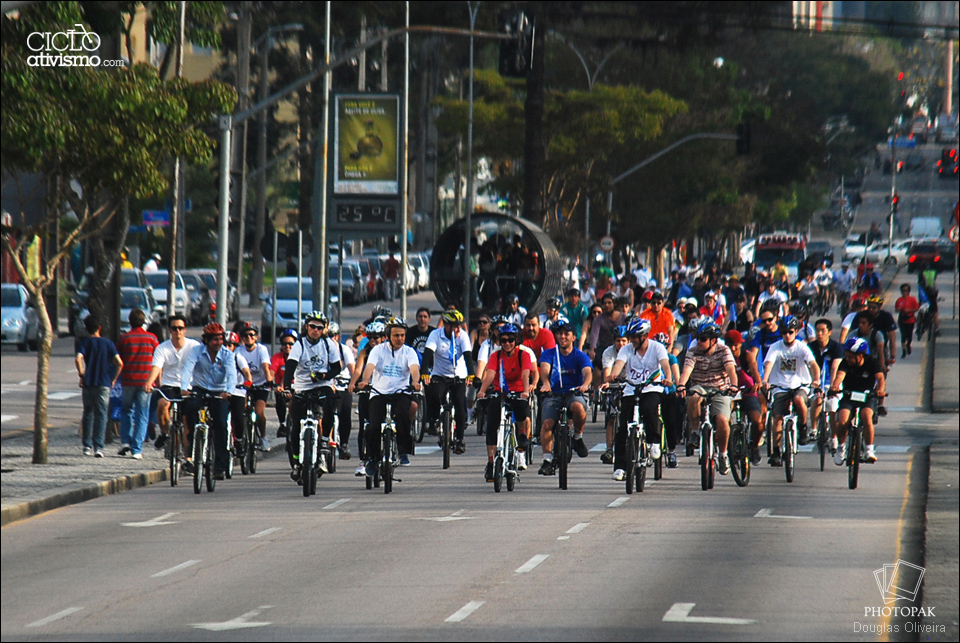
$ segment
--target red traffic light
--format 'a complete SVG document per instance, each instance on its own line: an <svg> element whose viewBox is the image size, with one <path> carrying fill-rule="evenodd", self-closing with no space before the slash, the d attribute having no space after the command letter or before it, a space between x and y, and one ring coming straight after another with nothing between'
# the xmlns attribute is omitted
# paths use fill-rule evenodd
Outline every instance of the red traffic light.
<svg viewBox="0 0 960 643"><path fill-rule="evenodd" d="M904 77L904 72L900 72L898 75L898 81L903 81Z"/></svg>

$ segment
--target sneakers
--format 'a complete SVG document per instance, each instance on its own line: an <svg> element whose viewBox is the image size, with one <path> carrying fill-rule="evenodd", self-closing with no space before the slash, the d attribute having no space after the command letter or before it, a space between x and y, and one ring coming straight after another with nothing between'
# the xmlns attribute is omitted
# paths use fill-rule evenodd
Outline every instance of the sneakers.
<svg viewBox="0 0 960 643"><path fill-rule="evenodd" d="M143 457L142 453L133 453L131 456L132 459L138 460L142 460L144 458Z"/></svg>
<svg viewBox="0 0 960 643"><path fill-rule="evenodd" d="M626 476L625 470L621 469L616 469L613 474L612 479L615 481L624 481Z"/></svg>
<svg viewBox="0 0 960 643"><path fill-rule="evenodd" d="M904 348L903 350L902 348L901 359L905 359L907 355L906 349Z"/></svg>
<svg viewBox="0 0 960 643"><path fill-rule="evenodd" d="M122 457L125 456L129 455L131 452L131 448L129 445L125 444L118 450L118 455Z"/></svg>
<svg viewBox="0 0 960 643"><path fill-rule="evenodd" d="M167 434L160 434L156 439L154 443L154 447L158 450L162 450L165 446L167 442Z"/></svg>
<svg viewBox="0 0 960 643"><path fill-rule="evenodd" d="M750 463L755 466L760 464L762 461L762 459L759 446L750 446Z"/></svg>
<svg viewBox="0 0 960 643"><path fill-rule="evenodd" d="M877 462L877 458L874 445L867 445L865 452L865 458L866 462L872 464Z"/></svg>
<svg viewBox="0 0 960 643"><path fill-rule="evenodd" d="M93 456L93 449L90 447L82 447L82 451L83 455L88 456Z"/></svg>
<svg viewBox="0 0 960 643"><path fill-rule="evenodd" d="M323 474L330 473L327 465L327 459L325 455L319 454L317 461L317 466L319 473Z"/></svg>
<svg viewBox="0 0 960 643"><path fill-rule="evenodd" d="M299 484L302 484L301 479L301 469L299 465L293 468L290 473L291 480L295 481Z"/></svg>
<svg viewBox="0 0 960 643"><path fill-rule="evenodd" d="M517 451L517 469L520 471L525 471L527 468L525 453L521 451Z"/></svg>
<svg viewBox="0 0 960 643"><path fill-rule="evenodd" d="M780 451L778 450L774 450L768 461L771 467L782 467L782 460Z"/></svg>
<svg viewBox="0 0 960 643"><path fill-rule="evenodd" d="M717 466L718 472L722 475L727 475L729 472L729 459L727 453L719 454L717 461Z"/></svg>
<svg viewBox="0 0 960 643"><path fill-rule="evenodd" d="M655 443L650 446L649 451L651 459L655 461L659 459L662 455L660 443Z"/></svg>
<svg viewBox="0 0 960 643"><path fill-rule="evenodd" d="M678 464L675 452L667 452L667 468L677 468Z"/></svg>
<svg viewBox="0 0 960 643"><path fill-rule="evenodd" d="M367 477L374 477L377 467L376 463L372 459L365 464L365 468L364 473Z"/></svg>
<svg viewBox="0 0 960 643"><path fill-rule="evenodd" d="M613 464L614 456L612 448L607 448L604 452L600 457L600 461L604 464L609 465Z"/></svg>
<svg viewBox="0 0 960 643"><path fill-rule="evenodd" d="M278 426L276 437L279 438L285 438L287 435L287 428L283 422Z"/></svg>
<svg viewBox="0 0 960 643"><path fill-rule="evenodd" d="M809 431L806 425L801 425L798 427L799 439L799 445L808 445L810 437Z"/></svg>
<svg viewBox="0 0 960 643"><path fill-rule="evenodd" d="M192 461L188 460L184 460L181 465L181 468L183 472L189 475L194 475L196 471Z"/></svg>
<svg viewBox="0 0 960 643"><path fill-rule="evenodd" d="M260 449L265 452L270 451L271 447L270 441L266 435L265 435L260 438Z"/></svg>
<svg viewBox="0 0 960 643"><path fill-rule="evenodd" d="M547 476L551 476L555 474L555 468L553 462L548 460L544 460L541 465L538 471L539 475Z"/></svg>
<svg viewBox="0 0 960 643"><path fill-rule="evenodd" d="M453 446L453 452L458 455L465 454L465 443L461 440L455 440Z"/></svg>
<svg viewBox="0 0 960 643"><path fill-rule="evenodd" d="M834 453L834 459L835 465L839 466L843 466L845 462L846 458L846 444L841 444Z"/></svg>
<svg viewBox="0 0 960 643"><path fill-rule="evenodd" d="M578 436L575 436L572 441L573 449L577 456L581 458L585 458L589 456L589 451L584 442L582 435Z"/></svg>
<svg viewBox="0 0 960 643"><path fill-rule="evenodd" d="M838 440L836 437L832 437L830 440L829 446L831 453L835 454L837 452L838 446Z"/></svg>
<svg viewBox="0 0 960 643"><path fill-rule="evenodd" d="M218 481L226 480L225 479L225 472L221 470L215 470L214 475L214 479Z"/></svg>
<svg viewBox="0 0 960 643"><path fill-rule="evenodd" d="M346 461L351 459L352 455L348 447L344 445L340 445L338 449L340 459Z"/></svg>
<svg viewBox="0 0 960 643"><path fill-rule="evenodd" d="M485 478L486 482L493 482L494 474L493 470L493 466L494 466L492 461L488 461L485 468Z"/></svg>
<svg viewBox="0 0 960 643"><path fill-rule="evenodd" d="M94 453L94 457L97 458L103 458L105 457L105 453L101 449L97 449Z"/></svg>
<svg viewBox="0 0 960 643"><path fill-rule="evenodd" d="M399 465L405 467L411 466L411 463L408 455L406 454L401 454L399 460Z"/></svg>
<svg viewBox="0 0 960 643"><path fill-rule="evenodd" d="M358 477L362 477L366 475L365 470L365 465L362 461L357 467L355 472L355 476Z"/></svg>

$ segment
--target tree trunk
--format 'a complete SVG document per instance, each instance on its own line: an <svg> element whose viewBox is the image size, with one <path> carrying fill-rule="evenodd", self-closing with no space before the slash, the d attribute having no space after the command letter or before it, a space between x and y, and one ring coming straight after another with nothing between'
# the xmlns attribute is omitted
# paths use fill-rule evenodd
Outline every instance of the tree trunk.
<svg viewBox="0 0 960 643"><path fill-rule="evenodd" d="M44 297L39 296L33 298L35 302L39 325L39 336L37 358L37 374L35 398L33 455L32 462L36 464L48 464L47 409L50 361L53 332L52 325Z"/></svg>

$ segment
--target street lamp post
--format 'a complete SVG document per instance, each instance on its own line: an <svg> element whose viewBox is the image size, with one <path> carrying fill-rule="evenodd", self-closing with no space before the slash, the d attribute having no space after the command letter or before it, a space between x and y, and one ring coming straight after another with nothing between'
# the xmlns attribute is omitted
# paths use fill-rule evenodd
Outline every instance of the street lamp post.
<svg viewBox="0 0 960 643"><path fill-rule="evenodd" d="M467 2L470 16L469 93L467 160L467 202L465 226L464 255L463 259L464 269L464 285L463 304L464 326L469 330L471 305L473 300L472 296L470 268L471 257L472 213L474 206L474 170L472 161L474 89L474 38L473 33L480 2Z"/></svg>

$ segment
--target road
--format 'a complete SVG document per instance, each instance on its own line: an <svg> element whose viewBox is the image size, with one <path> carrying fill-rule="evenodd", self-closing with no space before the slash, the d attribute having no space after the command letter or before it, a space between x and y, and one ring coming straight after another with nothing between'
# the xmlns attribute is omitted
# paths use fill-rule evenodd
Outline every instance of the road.
<svg viewBox="0 0 960 643"><path fill-rule="evenodd" d="M884 606L873 572L899 559L919 560L927 442L956 435L956 416L932 416L918 412L922 344L909 359L898 361L888 388L890 414L878 426L879 463L863 468L859 490L847 490L845 470L829 464L823 473L808 446L799 456L796 482L787 484L782 469L756 466L747 488L737 488L730 477L719 477L714 491L701 492L695 458L687 458L640 494L627 495L600 460L602 424L588 424L589 459L573 462L569 491L528 469L513 492L496 493L483 480L482 438L468 434L468 451L445 472L434 447L423 448L390 495L366 489L347 464L321 479L316 497L305 499L289 477L285 458L276 455L263 461L257 474L219 483L214 494L158 485L65 508L3 528L0 628L3 640L255 640L461 639L466 640L713 640L874 639L878 628L909 625L872 612ZM883 214L881 176L870 176L856 230ZM10 401L4 355L4 414Z"/></svg>

